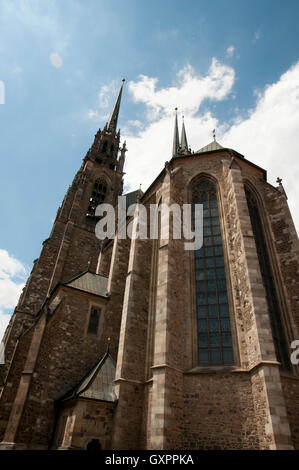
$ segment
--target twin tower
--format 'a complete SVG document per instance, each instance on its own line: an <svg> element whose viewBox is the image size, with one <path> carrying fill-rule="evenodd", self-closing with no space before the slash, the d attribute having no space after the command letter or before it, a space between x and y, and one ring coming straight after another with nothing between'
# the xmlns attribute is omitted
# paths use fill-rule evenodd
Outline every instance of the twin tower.
<svg viewBox="0 0 299 470"><path fill-rule="evenodd" d="M117 205L117 197L122 194L126 145L121 146L117 124L123 87L122 83L111 117L103 130L99 130L57 213L49 238L44 241L40 255L36 260L5 334L5 364L0 365L0 448L5 449L84 449L96 446L103 449L299 449L299 366L292 359L292 345L299 336L298 285L298 240L281 181L276 187L267 182L266 171L248 160L241 154L214 141L192 153L188 147L184 125L179 143L177 117L175 121L173 155L143 195L137 191L127 195L128 205L138 200L149 210L149 205L203 204L203 247L199 250L187 252L181 239L124 239L117 236L102 243L95 237L96 207L103 202Z"/></svg>

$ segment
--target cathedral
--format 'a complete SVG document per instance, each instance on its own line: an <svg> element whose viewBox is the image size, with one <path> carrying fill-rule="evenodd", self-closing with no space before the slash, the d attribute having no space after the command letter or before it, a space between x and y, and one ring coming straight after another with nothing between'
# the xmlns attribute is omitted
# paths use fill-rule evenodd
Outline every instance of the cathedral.
<svg viewBox="0 0 299 470"><path fill-rule="evenodd" d="M0 367L0 449L56 450L87 449L233 449L255 449L260 450L299 449L299 367L291 359L293 341L299 338L298 278L298 239L281 180L274 186L267 182L267 172L233 149L223 147L215 140L196 151L189 148L184 122L180 134L176 114L171 160L161 163L161 171L144 193L138 190L125 194L127 206L168 206L201 205L203 243L199 249L185 250L185 239L172 236L173 224L169 223L169 237L163 233L164 217L160 216L156 237L121 237L118 226L114 238L99 239L94 231L99 219L96 208L103 203L116 207L123 190L126 143L121 144L117 124L123 89L123 82L108 122L99 130L59 208L50 235L44 242L4 335L5 361ZM138 209L125 217L124 224L138 224ZM176 216L170 213L171 222Z"/></svg>

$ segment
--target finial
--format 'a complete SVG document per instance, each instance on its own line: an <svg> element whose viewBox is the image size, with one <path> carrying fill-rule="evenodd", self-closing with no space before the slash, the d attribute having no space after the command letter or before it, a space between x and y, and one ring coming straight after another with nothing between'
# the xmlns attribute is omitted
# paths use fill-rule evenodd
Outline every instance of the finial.
<svg viewBox="0 0 299 470"><path fill-rule="evenodd" d="M109 350L111 338L109 337L107 337L107 344L106 353L109 353Z"/></svg>
<svg viewBox="0 0 299 470"><path fill-rule="evenodd" d="M88 264L88 270L89 270L91 262L90 259L87 264Z"/></svg>
<svg viewBox="0 0 299 470"><path fill-rule="evenodd" d="M215 142L216 140L216 131L217 130L213 129L213 136Z"/></svg>
<svg viewBox="0 0 299 470"><path fill-rule="evenodd" d="M277 178L276 182L280 185L282 183L282 179L278 177Z"/></svg>
<svg viewBox="0 0 299 470"><path fill-rule="evenodd" d="M125 82L125 78L123 78L122 80L123 84Z"/></svg>
<svg viewBox="0 0 299 470"><path fill-rule="evenodd" d="M141 196L141 188L142 184L140 182L139 189L137 192L136 197L136 201L138 204Z"/></svg>

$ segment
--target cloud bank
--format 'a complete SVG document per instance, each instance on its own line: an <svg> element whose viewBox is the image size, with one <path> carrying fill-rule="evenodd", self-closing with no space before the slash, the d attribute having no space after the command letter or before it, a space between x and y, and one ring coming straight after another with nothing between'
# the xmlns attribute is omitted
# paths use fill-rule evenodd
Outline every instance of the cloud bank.
<svg viewBox="0 0 299 470"><path fill-rule="evenodd" d="M25 266L18 260L12 256L4 249L0 249L0 341L1 341L10 318L12 311L16 305L19 297L24 286L28 272Z"/></svg>
<svg viewBox="0 0 299 470"><path fill-rule="evenodd" d="M275 83L268 85L260 93L252 92L256 97L256 105L247 112L246 116L238 115L231 121L224 122L218 121L213 113L213 102L232 99L232 92L236 74L232 68L213 59L207 76L199 76L190 65L179 72L176 78L176 84L170 87L158 89L158 78L141 75L138 80L129 82L128 89L134 102L145 104L145 117L144 126L129 126L122 131L122 136L127 142L128 149L126 166L125 189L132 190L138 188L142 183L142 190L146 189L163 168L165 162L171 158L172 139L175 105L184 113L188 140L192 150L197 150L212 141L212 129L217 127L217 140L224 146L233 148L242 154L249 160L267 170L269 183L276 185L277 175L282 178L295 224L299 227L299 208L296 182L299 178L299 166L297 162L297 153L299 121L299 61L295 64ZM205 111L201 108L205 101Z"/></svg>
<svg viewBox="0 0 299 470"><path fill-rule="evenodd" d="M213 58L207 75L203 77L196 73L190 64L177 73L177 85L168 88L156 89L158 79L140 75L138 82L129 81L128 88L135 102L141 102L145 104L148 110L147 117L150 121L174 114L172 109L176 106L187 114L194 115L199 109L202 103L206 98L215 101L223 100L230 92L234 82L235 76L235 72L231 67L222 64Z"/></svg>

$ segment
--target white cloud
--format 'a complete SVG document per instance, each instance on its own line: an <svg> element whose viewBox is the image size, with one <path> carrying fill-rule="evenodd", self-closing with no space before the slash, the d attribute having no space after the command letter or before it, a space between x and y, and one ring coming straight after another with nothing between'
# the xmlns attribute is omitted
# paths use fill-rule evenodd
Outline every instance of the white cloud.
<svg viewBox="0 0 299 470"><path fill-rule="evenodd" d="M96 122L100 120L100 116L98 111L96 110L89 109L87 113L88 118L92 120L95 120Z"/></svg>
<svg viewBox="0 0 299 470"><path fill-rule="evenodd" d="M130 138L136 136L136 131L137 133L146 128L146 125L139 120L137 119L135 120L128 120L122 128L122 135L130 136Z"/></svg>
<svg viewBox="0 0 299 470"><path fill-rule="evenodd" d="M106 108L110 107L112 100L115 100L117 91L116 82L114 79L112 82L107 85L103 85L100 90L98 96L98 103L101 108Z"/></svg>
<svg viewBox="0 0 299 470"><path fill-rule="evenodd" d="M261 36L261 32L259 30L255 32L254 35L254 42L258 41L259 40Z"/></svg>
<svg viewBox="0 0 299 470"><path fill-rule="evenodd" d="M231 126L229 130L222 136L222 144L238 150L248 159L267 170L269 182L275 185L276 177L279 176L283 178L283 184L287 193L292 214L295 221L299 227L299 208L297 191L299 176L299 171L297 150L298 146L299 111L299 62L283 74L277 82L266 87L264 91L257 94L257 103L255 109L251 110L248 117Z"/></svg>
<svg viewBox="0 0 299 470"><path fill-rule="evenodd" d="M104 121L106 121L109 119L109 115L108 113L104 114L101 114L98 110L90 109L89 109L87 113L87 118L99 124Z"/></svg>
<svg viewBox="0 0 299 470"><path fill-rule="evenodd" d="M226 49L226 53L227 57L232 57L234 53L235 49L236 48L232 45L230 46Z"/></svg>
<svg viewBox="0 0 299 470"><path fill-rule="evenodd" d="M118 90L117 88L117 84L115 80L114 80L107 84L102 85L98 94L98 98L97 109L89 109L87 115L88 119L92 120L98 123L102 121L108 121L112 107L116 99L117 94ZM103 113L102 110L104 109L109 112Z"/></svg>
<svg viewBox="0 0 299 470"><path fill-rule="evenodd" d="M299 224L299 211L296 188L299 177L297 158L297 149L299 121L299 62L282 75L278 82L268 86L262 92L256 93L256 105L246 116L239 114L233 122L218 122L212 111L204 112L200 108L204 99L219 100L227 99L233 85L235 75L233 69L214 60L206 77L197 76L191 66L186 67L178 75L176 84L171 87L157 90L158 78L141 75L137 82L129 82L129 89L135 101L145 103L148 121L133 137L131 132L122 135L128 146L125 183L129 191L138 188L141 182L144 191L162 169L166 160L171 160L172 138L175 106L184 111L188 141L194 151L212 141L212 128L218 128L217 139L221 144L237 150L254 163L266 169L268 173L268 181L275 186L276 176L281 176L288 195L288 200L295 223Z"/></svg>
<svg viewBox="0 0 299 470"><path fill-rule="evenodd" d="M63 63L63 61L61 57L58 53L51 53L50 56L50 61L52 65L56 68L58 68L62 67Z"/></svg>
<svg viewBox="0 0 299 470"><path fill-rule="evenodd" d="M20 276L24 276L27 272L25 266L18 260L12 256L10 256L8 252L6 250L0 249L0 279L7 279L11 277Z"/></svg>
<svg viewBox="0 0 299 470"><path fill-rule="evenodd" d="M0 81L0 104L5 104L5 85L3 81L1 79Z"/></svg>
<svg viewBox="0 0 299 470"><path fill-rule="evenodd" d="M18 260L9 254L6 250L0 249L0 342L2 338L11 315L11 311L16 305L19 297L24 286L24 282L28 272L27 268Z"/></svg>
<svg viewBox="0 0 299 470"><path fill-rule="evenodd" d="M168 88L157 89L158 79L142 75L137 82L129 82L128 87L134 101L144 103L146 107L148 122L132 135L132 131L123 132L123 138L127 140L128 153L127 158L125 183L132 190L138 188L141 182L144 190L152 182L164 165L165 161L170 160L172 143L174 107L178 105L180 112L184 112L188 135L188 140L192 147L196 149L200 147L217 123L216 119L208 112L203 113L199 116L196 116L204 100L218 101L227 98L233 87L235 76L234 70L230 67L219 62L214 58L206 76L202 76L196 73L190 65L178 72L176 79L176 84Z"/></svg>
<svg viewBox="0 0 299 470"><path fill-rule="evenodd" d="M55 2L49 2L45 4L35 0L28 0L20 2L17 0L11 0L7 1L2 1L0 5L2 15L5 15L6 22L10 25L12 20L23 26L30 28L31 30L51 37L53 44L59 45L60 47L64 47L69 44L70 39L67 35L65 25L65 23L60 21L59 8Z"/></svg>
<svg viewBox="0 0 299 470"><path fill-rule="evenodd" d="M129 120L128 123L129 125L134 127L137 128L141 129L145 126L144 125L141 121L137 120Z"/></svg>
<svg viewBox="0 0 299 470"><path fill-rule="evenodd" d="M135 82L129 82L128 87L132 95L135 102L142 102L147 106L148 110L147 118L151 120L156 120L163 117L172 115L175 106L183 109L185 113L193 114L197 112L204 99L221 100L225 98L231 90L235 78L235 74L232 68L217 61L214 57L207 75L203 77L195 73L192 66L188 65L177 74L177 85L167 88L156 90L158 79L140 75L139 81Z"/></svg>

